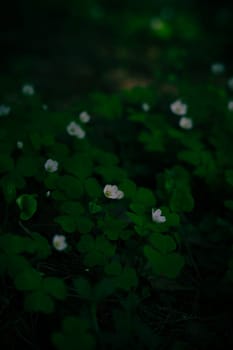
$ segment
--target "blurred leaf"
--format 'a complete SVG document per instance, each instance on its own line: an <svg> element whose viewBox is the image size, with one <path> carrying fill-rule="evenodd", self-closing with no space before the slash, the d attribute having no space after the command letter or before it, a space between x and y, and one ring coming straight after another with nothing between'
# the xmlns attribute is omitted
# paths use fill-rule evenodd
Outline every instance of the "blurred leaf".
<svg viewBox="0 0 233 350"><path fill-rule="evenodd" d="M65 159L64 163L64 167L66 171L70 174L77 176L79 179L83 180L87 178L92 175L92 167L93 169L92 161L89 155L87 154L78 154L80 155L75 155Z"/></svg>
<svg viewBox="0 0 233 350"><path fill-rule="evenodd" d="M138 282L138 280L136 272L134 268L128 267L124 267L121 273L116 278L116 283L118 287L125 290L129 290L132 288L137 286Z"/></svg>
<svg viewBox="0 0 233 350"><path fill-rule="evenodd" d="M82 277L79 277L74 280L74 286L79 296L84 299L88 299L91 300L92 298L92 288L88 280Z"/></svg>
<svg viewBox="0 0 233 350"><path fill-rule="evenodd" d="M194 206L194 200L191 193L190 189L184 184L177 184L175 188L172 193L170 201L170 206L172 211L177 212L191 212Z"/></svg>
<svg viewBox="0 0 233 350"><path fill-rule="evenodd" d="M105 266L105 273L109 275L119 275L121 272L122 271L122 267L120 263L118 262L114 261L106 265Z"/></svg>
<svg viewBox="0 0 233 350"><path fill-rule="evenodd" d="M34 155L23 155L17 160L16 165L16 172L23 176L27 177L31 177L37 175L40 171L42 168L42 164L41 160L38 156Z"/></svg>
<svg viewBox="0 0 233 350"><path fill-rule="evenodd" d="M13 170L14 166L14 164L13 159L9 156L11 155L0 154L0 173L5 173L10 171Z"/></svg>
<svg viewBox="0 0 233 350"><path fill-rule="evenodd" d="M117 95L107 95L100 93L96 93L91 95L91 103L93 106L93 113L98 116L102 118L111 119L117 119L121 116L122 112L122 108L120 100Z"/></svg>
<svg viewBox="0 0 233 350"><path fill-rule="evenodd" d="M224 202L224 206L229 209L232 210L233 210L233 200L225 200Z"/></svg>
<svg viewBox="0 0 233 350"><path fill-rule="evenodd" d="M86 320L84 320L78 317L68 316L63 321L62 332L56 332L52 334L52 342L57 350L77 350L77 344L81 344L82 350L93 350L95 347L95 340L93 336L89 331L89 325Z"/></svg>
<svg viewBox="0 0 233 350"><path fill-rule="evenodd" d="M43 279L43 290L51 296L59 300L63 300L66 298L67 294L67 289L66 285L62 279L54 277L48 277Z"/></svg>
<svg viewBox="0 0 233 350"><path fill-rule="evenodd" d="M117 182L124 180L125 176L126 178L126 173L124 170L117 166L99 166L95 168L96 173L101 175L106 183Z"/></svg>
<svg viewBox="0 0 233 350"><path fill-rule="evenodd" d="M25 291L35 290L40 288L42 282L42 278L40 273L36 270L32 268L31 268L24 271L17 275L14 282L17 289Z"/></svg>
<svg viewBox="0 0 233 350"><path fill-rule="evenodd" d="M36 291L26 295L25 298L24 302L24 306L27 311L34 312L41 312L47 314L49 314L53 312L54 310L54 303L51 297L48 295L40 291Z"/></svg>
<svg viewBox="0 0 233 350"><path fill-rule="evenodd" d="M36 250L37 256L40 259L46 259L51 253L51 246L46 238L41 235L38 233L32 232L32 237L34 241L34 245Z"/></svg>
<svg viewBox="0 0 233 350"><path fill-rule="evenodd" d="M85 252L91 251L95 249L95 242L94 238L90 235L82 235L80 239L78 245L77 243L77 247L79 251L84 253Z"/></svg>
<svg viewBox="0 0 233 350"><path fill-rule="evenodd" d="M5 251L6 253L11 254L19 254L24 252L33 253L34 253L35 249L35 246L33 240L27 237L21 237L17 235L9 234L5 234L0 236L0 241L1 249Z"/></svg>
<svg viewBox="0 0 233 350"><path fill-rule="evenodd" d="M18 255L9 255L11 256L7 256L7 269L10 276L14 278L18 276L19 274L31 269L31 266L29 262L25 257Z"/></svg>
<svg viewBox="0 0 233 350"><path fill-rule="evenodd" d="M0 183L1 183L3 193L7 203L10 203L15 200L16 196L16 187L15 183L11 177L7 176L2 178Z"/></svg>
<svg viewBox="0 0 233 350"><path fill-rule="evenodd" d="M94 299L96 303L99 303L114 293L116 289L116 285L114 282L114 280L109 278L105 278L97 283L94 288L93 293L94 291Z"/></svg>

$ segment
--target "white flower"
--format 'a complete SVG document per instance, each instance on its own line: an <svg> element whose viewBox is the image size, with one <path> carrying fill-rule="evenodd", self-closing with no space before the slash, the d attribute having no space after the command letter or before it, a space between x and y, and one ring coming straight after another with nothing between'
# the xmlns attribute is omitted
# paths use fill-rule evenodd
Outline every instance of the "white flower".
<svg viewBox="0 0 233 350"><path fill-rule="evenodd" d="M74 121L73 121L69 123L66 129L68 134L71 136L75 136L80 139L83 139L84 138L86 134L85 131L81 128L79 124L78 124Z"/></svg>
<svg viewBox="0 0 233 350"><path fill-rule="evenodd" d="M58 162L55 160L49 159L45 162L44 166L46 171L52 173L57 171L58 169Z"/></svg>
<svg viewBox="0 0 233 350"><path fill-rule="evenodd" d="M228 109L229 111L233 112L233 101L229 101L228 105Z"/></svg>
<svg viewBox="0 0 233 350"><path fill-rule="evenodd" d="M124 196L124 192L120 190L118 190L117 195L117 199L122 199Z"/></svg>
<svg viewBox="0 0 233 350"><path fill-rule="evenodd" d="M176 100L175 102L171 103L170 108L173 113L177 115L182 116L186 114L187 112L187 108L189 107L185 104L180 101L182 100Z"/></svg>
<svg viewBox="0 0 233 350"><path fill-rule="evenodd" d="M166 222L166 217L161 215L162 214L161 209L152 209L152 219L153 221L158 223L162 223Z"/></svg>
<svg viewBox="0 0 233 350"><path fill-rule="evenodd" d="M80 113L79 118L82 123L87 123L89 122L91 118L89 114L85 111L84 111Z"/></svg>
<svg viewBox="0 0 233 350"><path fill-rule="evenodd" d="M113 199L122 199L124 196L124 192L119 190L117 186L115 185L109 185L109 184L105 186L103 191L105 196L108 198Z"/></svg>
<svg viewBox="0 0 233 350"><path fill-rule="evenodd" d="M4 105L0 105L0 116L6 116L10 113L11 109L10 107L3 104Z"/></svg>
<svg viewBox="0 0 233 350"><path fill-rule="evenodd" d="M222 63L215 63L211 65L211 71L212 73L217 75L220 74L224 73L225 69L225 65Z"/></svg>
<svg viewBox="0 0 233 350"><path fill-rule="evenodd" d="M180 117L179 126L182 128L188 130L192 129L193 125L193 122L191 118L183 117L181 119Z"/></svg>
<svg viewBox="0 0 233 350"><path fill-rule="evenodd" d="M229 88L233 90L233 77L231 77L228 81L227 83Z"/></svg>
<svg viewBox="0 0 233 350"><path fill-rule="evenodd" d="M18 149L22 149L24 145L22 141L17 141L17 147Z"/></svg>
<svg viewBox="0 0 233 350"><path fill-rule="evenodd" d="M53 238L52 243L54 248L59 251L62 251L66 249L68 245L66 241L66 237L63 235L55 235Z"/></svg>
<svg viewBox="0 0 233 350"><path fill-rule="evenodd" d="M143 103L141 107L143 108L141 109L145 112L148 112L150 109L150 105L147 103Z"/></svg>
<svg viewBox="0 0 233 350"><path fill-rule="evenodd" d="M27 96L31 96L34 95L35 92L34 89L33 85L28 84L24 84L26 85L23 85L22 89L22 93Z"/></svg>
<svg viewBox="0 0 233 350"><path fill-rule="evenodd" d="M51 193L52 192L48 190L46 193L46 196L47 198L50 197Z"/></svg>

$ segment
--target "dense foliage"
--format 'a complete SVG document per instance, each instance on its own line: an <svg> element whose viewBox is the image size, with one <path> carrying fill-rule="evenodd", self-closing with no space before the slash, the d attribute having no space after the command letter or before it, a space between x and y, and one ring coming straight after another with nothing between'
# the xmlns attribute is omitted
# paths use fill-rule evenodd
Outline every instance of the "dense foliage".
<svg viewBox="0 0 233 350"><path fill-rule="evenodd" d="M19 6L20 14L32 14L25 17L26 29L33 25L35 38L44 38L51 14L55 22L62 18L64 40L72 33L79 47L75 53L83 52L78 62L72 62L72 47L67 44L72 69L76 68L75 79L64 82L65 72L53 79L56 69L45 80L33 67L37 53L24 50L13 59L10 50L6 55L8 62L0 80L0 249L1 305L0 340L2 348L14 349L22 345L24 349L90 350L97 349L195 349L222 348L223 341L233 345L232 331L233 291L233 169L232 160L233 138L233 68L224 53L230 39L225 34L232 29L232 14L226 4L219 13L213 5L209 30L204 29L205 12L197 2L175 4L170 0L165 8L161 3L129 1L110 4L106 1L68 1L63 6L48 0L47 7L36 5L47 26L43 31L32 8L35 4L25 0ZM48 67L52 66L56 51L52 45ZM25 29L14 35L24 41ZM55 34L51 29L48 44L52 43ZM83 86L75 87L77 76ZM60 88L50 91L60 81Z"/></svg>

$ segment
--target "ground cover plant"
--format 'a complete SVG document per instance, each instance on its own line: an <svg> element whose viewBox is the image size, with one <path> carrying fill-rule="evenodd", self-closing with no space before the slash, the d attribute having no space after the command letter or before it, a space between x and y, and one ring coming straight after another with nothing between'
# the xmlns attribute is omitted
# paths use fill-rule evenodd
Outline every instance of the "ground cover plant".
<svg viewBox="0 0 233 350"><path fill-rule="evenodd" d="M57 13L65 9L81 21L76 24L62 17L66 34L77 33L88 22L87 33L80 33L83 55L78 63L83 68L86 55L97 51L88 63L91 68L97 64L100 71L87 79L90 85L85 84L86 76L81 76L85 86L75 89L75 83L64 89L51 91L53 84L43 81L38 73L29 73L35 58L35 53L25 53L15 61L12 57L1 77L0 98L0 254L1 300L0 343L3 349L8 348L71 350L112 349L206 349L211 348L222 349L223 342L232 346L233 236L233 168L232 164L233 134L233 67L225 56L225 50L229 43L226 32L231 29L231 15L225 3L212 25L205 30L201 19L206 17L203 8L199 17L195 11L202 7L197 1L188 6L181 2L177 10L172 1L167 1L167 7L147 1L143 4L129 1L110 5L104 1L90 1L83 5L70 2L57 8ZM25 0L19 9L26 13L33 11ZM113 48L101 53L99 49L113 40ZM138 53L146 46L149 50L139 58ZM46 11L54 10L54 4L49 2ZM212 38L211 27L219 35ZM119 14L122 14L122 25L119 29ZM104 33L103 43L97 40ZM201 51L195 50L198 42Z"/></svg>

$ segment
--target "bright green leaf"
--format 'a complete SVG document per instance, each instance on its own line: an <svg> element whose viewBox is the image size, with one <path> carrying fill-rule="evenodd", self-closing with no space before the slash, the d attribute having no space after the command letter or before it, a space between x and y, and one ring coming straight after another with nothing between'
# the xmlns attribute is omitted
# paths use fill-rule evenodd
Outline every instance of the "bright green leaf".
<svg viewBox="0 0 233 350"><path fill-rule="evenodd" d="M23 220L27 220L31 218L33 216L37 209L37 202L34 195L31 195L25 194L23 195L22 195L16 199L16 202L21 211L20 216L21 219Z"/></svg>

